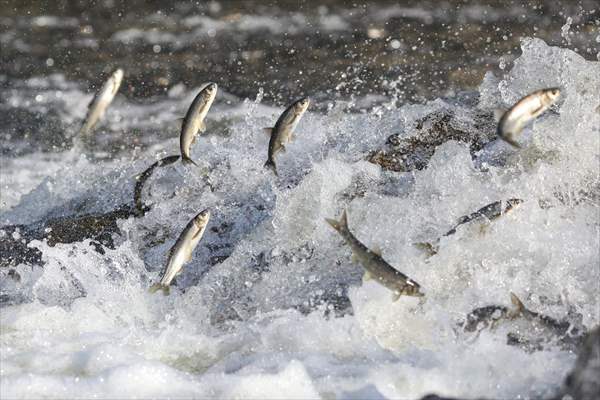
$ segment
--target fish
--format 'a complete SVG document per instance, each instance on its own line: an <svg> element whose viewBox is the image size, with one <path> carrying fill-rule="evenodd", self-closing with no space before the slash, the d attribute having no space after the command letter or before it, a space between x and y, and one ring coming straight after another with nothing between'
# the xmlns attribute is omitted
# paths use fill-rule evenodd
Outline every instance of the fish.
<svg viewBox="0 0 600 400"><path fill-rule="evenodd" d="M170 286L173 279L182 272L184 265L191 261L193 251L198 244L202 237L209 221L210 217L210 211L207 208L196 215L186 226L175 243L169 251L167 264L162 277L159 282L153 285L149 289L150 293L154 293L161 289L166 296L170 293Z"/></svg>
<svg viewBox="0 0 600 400"><path fill-rule="evenodd" d="M365 280L375 279L379 283L393 292L392 300L396 301L403 295L418 297L422 297L425 295L420 290L420 285L416 282L404 274L393 267L382 258L381 251L377 249L371 250L358 240L349 230L346 211L344 211L339 221L326 218L326 222L334 228L344 239L351 248L353 256L353 261L359 261L366 271L364 277Z"/></svg>
<svg viewBox="0 0 600 400"><path fill-rule="evenodd" d="M561 93L560 88L553 87L536 91L522 98L503 114L498 123L497 132L497 136L511 145L517 148L523 147L516 141L516 138L527 124L547 110L557 101Z"/></svg>
<svg viewBox="0 0 600 400"><path fill-rule="evenodd" d="M199 132L204 132L206 128L204 120L217 94L218 88L216 83L208 83L197 95L190 106L182 122L180 138L180 150L183 163L189 163L197 165L191 158L190 154L191 148L195 141Z"/></svg>
<svg viewBox="0 0 600 400"><path fill-rule="evenodd" d="M117 69L103 85L99 91L95 95L88 107L88 110L79 132L79 137L85 137L90 134L98 122L104 115L106 110L113 100L118 91L122 81L124 73L122 69Z"/></svg>
<svg viewBox="0 0 600 400"><path fill-rule="evenodd" d="M268 151L268 158L264 166L272 170L277 177L278 174L275 162L275 155L280 151L286 151L285 145L293 140L293 134L296 127L302 116L310 105L310 98L304 97L291 104L281 115L276 122L274 127L263 128L264 132L270 136Z"/></svg>
<svg viewBox="0 0 600 400"><path fill-rule="evenodd" d="M527 349L540 349L542 343L554 340L564 348L577 348L584 335L583 330L576 327L569 321L560 321L548 316L529 310L515 293L510 292L512 308L494 305L481 307L474 310L467 315L466 319L461 325L464 331L478 333L487 328L494 330L502 322L521 320L527 324L516 332L509 332L507 336L508 344L521 346Z"/></svg>
<svg viewBox="0 0 600 400"><path fill-rule="evenodd" d="M472 221L483 217L489 221L493 221L496 219L512 210L524 201L517 198L511 198L505 202L501 201L497 201L489 204L468 215L463 216L458 219L457 224L441 236L446 237L455 234L457 230L457 228ZM440 237L433 242L422 242L414 243L414 246L426 252L428 257L435 255L439 250Z"/></svg>
<svg viewBox="0 0 600 400"><path fill-rule="evenodd" d="M156 168L172 164L180 159L180 155L173 155L161 159L154 163L144 171L135 177L136 181L134 188L134 203L136 211L136 216L143 216L150 208L144 204L142 200L142 194L143 188L146 182L151 176Z"/></svg>

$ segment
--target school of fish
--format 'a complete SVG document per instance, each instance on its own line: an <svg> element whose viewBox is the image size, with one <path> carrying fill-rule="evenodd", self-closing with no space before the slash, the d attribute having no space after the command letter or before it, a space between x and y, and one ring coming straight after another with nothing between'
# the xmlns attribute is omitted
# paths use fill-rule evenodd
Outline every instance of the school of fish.
<svg viewBox="0 0 600 400"><path fill-rule="evenodd" d="M326 219L327 223L338 232L351 249L353 262L359 263L365 270L364 281L372 279L392 292L392 300L396 301L402 296L425 297L421 285L384 260L379 249L369 249L349 230L347 212L343 210L340 220ZM215 83L208 83L196 95L182 121L180 137L180 154L168 156L154 163L137 177L134 192L134 201L137 212L142 213L148 209L142 199L143 185L156 168L172 164L180 159L185 164L197 166L191 155L192 147L199 134L206 131L206 118L219 90ZM525 96L502 114L498 121L497 137L518 149L523 146L516 140L524 128L558 101L560 96L560 88L548 88L538 90ZM168 295L175 278L192 259L194 250L201 240L210 220L210 210L203 210L191 219L174 243L167 255L164 271L159 281L150 287L149 291L153 293L160 290ZM269 138L265 168L271 170L277 177L276 155L286 152L286 147L294 138L295 130L311 103L307 96L293 102L287 107L271 127L263 129ZM566 328L558 322L527 310L515 294L510 294L515 310L500 306L491 306L475 310L468 316L463 328L467 331L477 331L484 327L493 327L502 320L513 320L519 316L543 326L563 332ZM517 207L524 200L513 198L496 201L458 219L457 223L438 238L430 242L414 243L416 247L425 251L428 258L440 252L440 239L456 233L459 227L479 220L483 227ZM80 131L80 138L89 136L116 95L123 78L123 71L119 68L111 75L92 100Z"/></svg>

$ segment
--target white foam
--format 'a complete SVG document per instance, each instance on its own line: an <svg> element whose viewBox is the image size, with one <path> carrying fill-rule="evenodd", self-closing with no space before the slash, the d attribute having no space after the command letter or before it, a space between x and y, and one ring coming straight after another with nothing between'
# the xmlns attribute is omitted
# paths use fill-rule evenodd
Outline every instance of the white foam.
<svg viewBox="0 0 600 400"><path fill-rule="evenodd" d="M457 325L473 308L493 304L510 306L509 292L515 292L531 309L562 319L569 313L580 314L585 327L599 324L597 290L599 253L597 204L589 194L598 195L599 124L597 111L600 80L599 63L586 61L569 50L551 47L538 40L526 40L513 68L505 77L487 77L482 85L480 105L487 108L510 104L528 92L547 86L561 86L563 94L558 114L546 113L525 130L530 144L520 153L506 148L506 163L479 170L466 145L451 140L437 149L427 169L404 174L384 172L363 159L391 134L410 135L415 121L436 110L451 109L460 117L462 108L441 100L378 110L376 114L347 114L342 104L323 115L309 110L299 124L295 140L277 158L280 179L264 168L268 140L260 128L272 125L282 109L249 102L232 107L217 103L208 121L225 121L229 134L220 131L200 136L191 154L203 166L210 166L214 192L207 189L202 169L177 164L157 170L143 195L154 207L144 217L118 222L124 236L116 238L116 248L99 255L88 241L51 247L39 241L29 244L43 251L44 268L17 267L21 283L0 279L2 293L25 302L3 307L0 317L0 398L111 398L188 397L237 398L416 398L432 392L447 396L506 398L551 396L573 364L575 355L554 346L532 354L506 343L506 330L485 331L476 339L460 332ZM134 175L162 155L177 153L176 127L172 138L152 140L152 145L136 154L97 163L77 154L42 160L35 154L10 161L2 174L21 186L21 194L9 197L2 220L29 223L56 209L68 214L80 208L102 213L131 200ZM371 281L362 283L362 269L350 260L350 250L323 219L337 217L347 208L351 231L369 247L380 246L387 261L422 285L425 303L410 297L391 302L391 292ZM146 292L165 262L166 253L187 221L201 209L211 208L212 219L205 236L168 297ZM121 99L123 120L107 117L107 125L117 131L126 127L167 129L196 91L182 91L153 104L131 104ZM515 197L526 200L517 209L490 224L472 223L441 240L439 253L427 261L410 243L434 239L451 228L458 218L494 201ZM342 300L346 292L354 313L335 318L332 305L319 305L323 298ZM42 175L16 173L25 163L51 172L38 187ZM217 253L230 256L212 266L209 258ZM486 149L493 156L500 151L498 143ZM148 114L158 115L152 123L143 118Z"/></svg>

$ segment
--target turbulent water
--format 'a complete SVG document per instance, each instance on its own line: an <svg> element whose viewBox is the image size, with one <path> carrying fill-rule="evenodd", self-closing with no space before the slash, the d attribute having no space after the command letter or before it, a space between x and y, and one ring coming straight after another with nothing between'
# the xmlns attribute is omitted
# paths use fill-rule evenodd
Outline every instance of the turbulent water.
<svg viewBox="0 0 600 400"><path fill-rule="evenodd" d="M512 322L475 334L464 332L459 325L473 309L489 305L510 306L510 291L518 295L530 309L569 322L584 331L598 325L600 153L600 63L583 59L572 50L549 46L540 39L525 39L511 70L499 77L487 74L476 93L417 104L380 104L363 113L351 113L354 104L335 102L314 105L299 123L295 140L277 158L279 178L265 168L268 140L260 128L272 125L283 108L262 104L262 90L252 100L241 100L222 87L208 117L208 132L200 137L191 152L199 167L177 163L157 169L144 187L143 198L150 209L144 216L119 219L112 246L100 248L89 239L53 245L33 239L26 246L41 251L41 261L0 268L2 304L0 319L1 398L147 398L151 397L288 398L414 398L431 393L453 396L504 398L551 396L556 392L576 359L573 350L551 340L534 349L507 343L507 334L530 329ZM82 84L57 75L14 81L3 96L2 111L42 116L22 138L13 138L5 126L3 149L19 156L2 159L1 225L28 225L51 218L107 213L133 201L134 177L159 158L178 153L178 120L200 88L175 85L164 97L137 102L118 95L98 130L93 150L72 140L92 96ZM557 86L562 89L561 102L524 131L520 152L495 139L475 151L462 141L448 140L437 146L426 168L403 172L387 171L367 160L372 151L381 148L392 133L406 139L419 134L414 127L430 114L451 114L453 127L475 134L473 117L507 106L536 89ZM323 219L337 217L347 209L351 231L369 247L381 246L384 259L422 285L425 301L406 296L394 303L390 292L373 281L362 281L362 268L351 262L350 250ZM166 254L187 222L205 207L213 214L203 239L168 297L147 292L165 266ZM438 254L428 259L411 243L434 240L453 226L457 219L493 201L520 198L525 203L496 221L468 224L441 240ZM1 236L26 241L22 231L2 231ZM41 130L53 127L52 138Z"/></svg>

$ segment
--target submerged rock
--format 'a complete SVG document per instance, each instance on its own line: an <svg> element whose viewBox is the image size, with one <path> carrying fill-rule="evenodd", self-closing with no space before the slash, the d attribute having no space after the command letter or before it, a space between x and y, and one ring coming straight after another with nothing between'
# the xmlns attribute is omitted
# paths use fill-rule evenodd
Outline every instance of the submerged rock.
<svg viewBox="0 0 600 400"><path fill-rule="evenodd" d="M393 134L389 136L384 147L371 153L367 158L369 162L379 165L385 170L400 172L405 172L424 169L433 155L437 147L446 142L452 140L463 142L469 144L471 154L481 150L485 144L495 139L496 125L492 114L480 110L474 113L468 125L464 118L458 119L451 110L443 110L434 112L417 121L408 135Z"/></svg>

